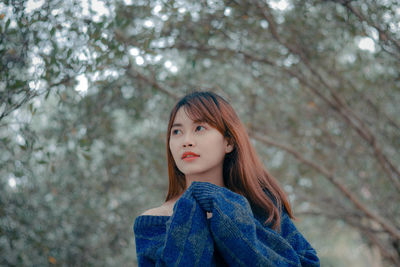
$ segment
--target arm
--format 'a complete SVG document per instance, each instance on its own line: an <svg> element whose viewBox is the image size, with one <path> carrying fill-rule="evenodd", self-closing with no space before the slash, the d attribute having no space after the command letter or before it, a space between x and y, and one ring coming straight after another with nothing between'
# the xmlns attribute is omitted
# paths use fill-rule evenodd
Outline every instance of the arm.
<svg viewBox="0 0 400 267"><path fill-rule="evenodd" d="M227 189L210 183L198 182L192 184L194 198L197 200L202 209L208 212L212 212L212 217L210 220L210 229L216 245L227 263L231 266L301 266L301 256L293 245L297 245L296 242L302 243L304 241L293 235L293 242L290 242L273 230L264 226L254 218L251 208L246 198ZM308 265L311 266L319 266L319 262L318 265Z"/></svg>
<svg viewBox="0 0 400 267"><path fill-rule="evenodd" d="M192 196L192 192L188 189L175 204L173 214L165 223L165 227L163 230L162 226L145 228L140 227L140 224L135 222L135 233L137 253L139 266L196 266L204 263L210 265L212 262L213 250L213 241L210 233L208 229L206 214L199 206ZM158 216L142 216L150 219L163 218Z"/></svg>
<svg viewBox="0 0 400 267"><path fill-rule="evenodd" d="M300 260L302 266L320 266L319 259L316 252L309 243L304 237L297 229L290 218L286 212L284 212L281 219L281 234L283 238L284 238L291 244L293 248L295 248Z"/></svg>

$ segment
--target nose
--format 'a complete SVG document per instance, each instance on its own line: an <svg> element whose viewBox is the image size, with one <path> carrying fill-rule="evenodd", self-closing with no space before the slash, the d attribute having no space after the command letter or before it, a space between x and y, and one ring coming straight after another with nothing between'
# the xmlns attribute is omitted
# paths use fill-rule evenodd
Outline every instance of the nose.
<svg viewBox="0 0 400 267"><path fill-rule="evenodd" d="M184 142L183 147L191 147L194 145L191 143L185 143Z"/></svg>
<svg viewBox="0 0 400 267"><path fill-rule="evenodd" d="M192 135L188 134L186 134L183 141L183 147L190 147L194 146L194 141Z"/></svg>

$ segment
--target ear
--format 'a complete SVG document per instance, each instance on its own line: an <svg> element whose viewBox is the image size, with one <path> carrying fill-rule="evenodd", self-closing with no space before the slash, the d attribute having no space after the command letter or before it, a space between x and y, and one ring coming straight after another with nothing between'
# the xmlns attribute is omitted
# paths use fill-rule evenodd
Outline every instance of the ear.
<svg viewBox="0 0 400 267"><path fill-rule="evenodd" d="M229 153L233 151L233 147L234 148L232 144L227 144L226 148L225 149L225 153Z"/></svg>

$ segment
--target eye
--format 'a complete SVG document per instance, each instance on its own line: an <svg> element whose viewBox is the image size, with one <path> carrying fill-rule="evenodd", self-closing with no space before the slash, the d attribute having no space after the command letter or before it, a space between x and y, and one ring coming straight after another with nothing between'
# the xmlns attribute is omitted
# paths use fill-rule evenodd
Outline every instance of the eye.
<svg viewBox="0 0 400 267"><path fill-rule="evenodd" d="M172 130L171 134L173 135L177 135L178 134L180 130L179 129L176 129Z"/></svg>
<svg viewBox="0 0 400 267"><path fill-rule="evenodd" d="M203 127L205 126L199 125L196 127L196 131L200 131L207 128Z"/></svg>

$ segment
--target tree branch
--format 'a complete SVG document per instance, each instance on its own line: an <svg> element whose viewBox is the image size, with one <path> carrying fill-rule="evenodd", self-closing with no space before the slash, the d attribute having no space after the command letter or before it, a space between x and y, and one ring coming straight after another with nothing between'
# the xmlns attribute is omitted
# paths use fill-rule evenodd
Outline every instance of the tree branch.
<svg viewBox="0 0 400 267"><path fill-rule="evenodd" d="M366 215L366 216L380 224L385 231L391 234L395 238L400 240L400 231L393 226L386 220L379 215L369 209L357 199L357 197L353 194L340 182L338 178L334 176L333 172L328 170L322 166L319 165L310 160L305 158L298 152L293 148L286 145L275 142L268 138L257 134L252 134L251 137L265 144L277 147L287 152L292 155L296 158L301 162L309 166L320 173L324 175L330 183L334 185L351 203Z"/></svg>
<svg viewBox="0 0 400 267"><path fill-rule="evenodd" d="M352 6L350 2L346 2L340 1L339 3L342 5L358 18L361 22L365 22L366 23L370 26L376 29L379 33L380 38L378 39L381 41L390 41L396 48L400 53L400 42L391 37L391 35L389 34L375 23L367 19L366 18L361 12L354 7ZM334 2L338 2L339 1L331 0Z"/></svg>
<svg viewBox="0 0 400 267"><path fill-rule="evenodd" d="M127 75L132 78L141 80L150 85L154 88L164 93L170 97L171 97L178 100L179 96L160 84L154 79L149 78L133 68L132 68L130 64L126 69L127 71Z"/></svg>
<svg viewBox="0 0 400 267"><path fill-rule="evenodd" d="M326 102L332 107L334 111L338 112L341 116L372 148L375 154L381 167L386 174L400 193L400 171L384 153L376 137L364 122L347 104L323 78L317 70L313 67L311 63L301 50L288 43L281 39L277 30L275 20L272 14L270 7L266 4L261 5L260 1L254 0L254 2L261 14L268 22L270 26L269 29L271 34L277 42L283 45L292 53L299 56L303 63L324 87L329 91L333 101L329 100L320 93L319 93L317 89L309 86L309 82L305 81L305 79L300 79L298 74L296 77L301 81L318 96ZM286 68L282 68L287 72L293 75L293 72Z"/></svg>

